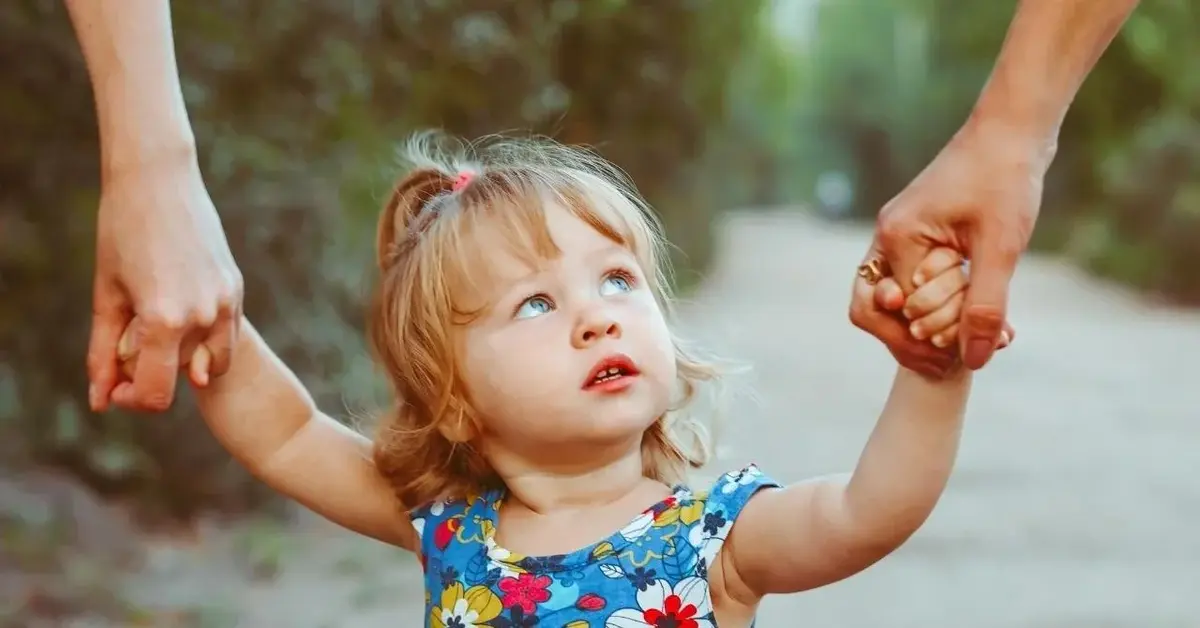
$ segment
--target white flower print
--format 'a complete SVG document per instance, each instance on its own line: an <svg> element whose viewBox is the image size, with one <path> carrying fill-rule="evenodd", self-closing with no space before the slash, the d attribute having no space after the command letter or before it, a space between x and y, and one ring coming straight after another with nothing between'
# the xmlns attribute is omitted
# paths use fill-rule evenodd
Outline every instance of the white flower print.
<svg viewBox="0 0 1200 628"><path fill-rule="evenodd" d="M644 590L638 592L636 597L639 608L627 608L618 610L606 620L605 628L654 628L661 625L670 625L679 628L715 628L710 616L712 609L707 582L702 578L690 577L682 580L672 588L664 579L655 580Z"/></svg>
<svg viewBox="0 0 1200 628"><path fill-rule="evenodd" d="M621 536L628 541L634 541L643 536L652 526L654 522L654 514L651 512L645 512L620 531Z"/></svg>
<svg viewBox="0 0 1200 628"><path fill-rule="evenodd" d="M730 494L738 490L740 487L752 484L762 476L762 472L754 465L752 464L739 471L726 474L726 481L722 483L721 490L722 494Z"/></svg>

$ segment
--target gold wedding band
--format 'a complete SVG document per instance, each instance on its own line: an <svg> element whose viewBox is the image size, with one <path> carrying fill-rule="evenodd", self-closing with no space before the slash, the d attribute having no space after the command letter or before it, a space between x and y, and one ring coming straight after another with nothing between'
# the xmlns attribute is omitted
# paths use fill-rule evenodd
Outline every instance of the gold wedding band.
<svg viewBox="0 0 1200 628"><path fill-rule="evenodd" d="M870 285L874 285L887 275L888 271L886 261L880 258L872 258L858 267L857 272L858 276L862 277Z"/></svg>

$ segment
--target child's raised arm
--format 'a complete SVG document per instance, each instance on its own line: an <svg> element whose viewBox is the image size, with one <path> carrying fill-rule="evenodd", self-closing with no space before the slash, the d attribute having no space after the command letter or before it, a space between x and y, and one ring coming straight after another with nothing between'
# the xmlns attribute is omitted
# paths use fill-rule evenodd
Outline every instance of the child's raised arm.
<svg viewBox="0 0 1200 628"><path fill-rule="evenodd" d="M320 411L303 385L269 348L249 322L244 319L228 372L196 389L196 398L204 419L220 443L255 476L274 489L337 524L370 537L408 549L415 546L415 531L403 506L373 464L370 441ZM197 372L192 368L192 381L197 380Z"/></svg>
<svg viewBox="0 0 1200 628"><path fill-rule="evenodd" d="M942 380L934 380L900 367L887 402L852 475L825 477L779 489L768 489L750 501L732 529L722 552L717 555L731 594L742 597L741 602L751 605L766 594L795 592L823 586L860 572L894 551L925 522L943 491L955 461L972 374L961 367ZM959 310L967 282L958 256L938 249L921 266L931 279L909 298L907 315L930 322L957 320L957 316L944 316L944 309Z"/></svg>

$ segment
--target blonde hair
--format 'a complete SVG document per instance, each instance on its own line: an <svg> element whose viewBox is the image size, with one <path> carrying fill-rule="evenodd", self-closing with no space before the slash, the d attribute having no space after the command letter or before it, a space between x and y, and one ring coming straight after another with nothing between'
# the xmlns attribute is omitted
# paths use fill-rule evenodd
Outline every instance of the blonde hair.
<svg viewBox="0 0 1200 628"><path fill-rule="evenodd" d="M450 143L441 134L425 133L414 136L402 151L411 171L396 183L378 221L377 252L380 277L369 313L369 344L395 393L394 407L382 416L374 442L374 462L405 505L417 506L442 497L474 494L502 484L493 469L474 447L449 441L438 428L448 421L475 421L461 378L450 328L478 314L466 306L462 296L485 280L487 256L475 235L497 229L516 255L535 263L560 254L546 227L545 207L557 203L635 255L668 319L673 317L666 243L658 220L620 169L588 151L545 140L490 139L472 144ZM667 483L682 481L689 468L700 468L711 457L708 429L687 411L703 385L718 385L720 372L713 362L700 359L677 336L674 340L681 400L645 432L642 445L644 474Z"/></svg>

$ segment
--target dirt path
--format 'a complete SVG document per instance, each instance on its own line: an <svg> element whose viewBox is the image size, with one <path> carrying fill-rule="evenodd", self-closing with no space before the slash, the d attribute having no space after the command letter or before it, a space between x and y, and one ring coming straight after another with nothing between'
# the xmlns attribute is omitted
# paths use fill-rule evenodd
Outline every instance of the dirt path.
<svg viewBox="0 0 1200 628"><path fill-rule="evenodd" d="M766 628L1057 627L1195 628L1200 625L1200 479L1200 316L1151 308L1051 261L1029 259L1014 284L1012 315L1019 341L978 377L960 462L950 488L930 522L901 551L862 575L812 593L767 600L760 624ZM849 278L868 238L862 229L828 225L788 212L734 215L724 231L723 264L685 313L698 334L755 365L754 385L762 401L733 418L728 464L752 459L783 482L852 467L886 394L893 366L880 344L849 326L845 314ZM202 551L162 548L134 587L142 601L166 606L201 603L212 626L377 628L420 625L420 589L415 564L402 554L310 521L298 532L219 534ZM256 554L259 563L281 563L278 579L256 584L232 576L234 563Z"/></svg>

